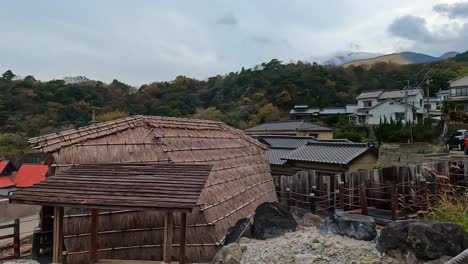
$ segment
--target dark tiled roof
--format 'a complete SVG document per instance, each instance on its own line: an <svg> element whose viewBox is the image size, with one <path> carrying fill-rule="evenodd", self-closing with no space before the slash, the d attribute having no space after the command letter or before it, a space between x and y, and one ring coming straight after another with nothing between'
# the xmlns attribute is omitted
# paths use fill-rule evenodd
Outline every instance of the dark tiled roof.
<svg viewBox="0 0 468 264"><path fill-rule="evenodd" d="M280 159L286 156L291 152L295 150L296 149L284 148L272 148L266 151L267 155L270 164L273 165L281 165L287 162L286 160Z"/></svg>
<svg viewBox="0 0 468 264"><path fill-rule="evenodd" d="M291 121L286 121L266 123L248 129L244 130L248 132L253 132L260 131L258 132L273 131L297 130L300 131L333 131L333 129L328 127L322 126L315 124L303 121L304 120L289 120Z"/></svg>
<svg viewBox="0 0 468 264"><path fill-rule="evenodd" d="M340 164L347 165L353 160L371 149L372 147L365 143L355 143L333 142L309 142L308 144L300 147L291 152L286 156L282 159L288 160L307 161L312 162L325 163Z"/></svg>
<svg viewBox="0 0 468 264"><path fill-rule="evenodd" d="M292 148L294 149L300 146L305 145L310 141L315 139L314 137L296 136L291 136L271 135L260 135L256 136L253 136L262 142L267 144L271 148Z"/></svg>

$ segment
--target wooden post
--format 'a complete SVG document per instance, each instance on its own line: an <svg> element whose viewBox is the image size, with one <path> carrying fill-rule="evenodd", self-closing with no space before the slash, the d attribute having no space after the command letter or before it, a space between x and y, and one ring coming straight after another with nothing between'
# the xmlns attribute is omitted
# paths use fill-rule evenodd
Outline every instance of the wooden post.
<svg viewBox="0 0 468 264"><path fill-rule="evenodd" d="M55 263L62 263L63 238L63 216L64 208L62 207L54 207L53 232L53 249L52 262Z"/></svg>
<svg viewBox="0 0 468 264"><path fill-rule="evenodd" d="M172 245L173 225L173 212L167 212L165 216L164 234L163 257L163 261L166 263L171 263L171 258L172 254L171 249L172 251Z"/></svg>
<svg viewBox="0 0 468 264"><path fill-rule="evenodd" d="M339 208L343 210L344 210L344 184L345 183L341 182L339 184Z"/></svg>
<svg viewBox="0 0 468 264"><path fill-rule="evenodd" d="M398 204L396 190L394 184L391 184L390 187L390 199L391 213L392 221L396 221L396 220L398 217Z"/></svg>
<svg viewBox="0 0 468 264"><path fill-rule="evenodd" d="M363 215L368 215L367 197L366 194L366 184L364 180L363 184L362 182L360 188L360 193L361 205L362 209L361 210Z"/></svg>
<svg viewBox="0 0 468 264"><path fill-rule="evenodd" d="M13 238L14 242L14 256L17 258L21 257L20 256L20 223L19 219L15 219L14 222L14 234Z"/></svg>
<svg viewBox="0 0 468 264"><path fill-rule="evenodd" d="M182 211L181 216L180 230L179 255L179 263L181 264L185 264L186 262L186 256L185 252L186 246L186 241L187 221L187 213L183 212Z"/></svg>
<svg viewBox="0 0 468 264"><path fill-rule="evenodd" d="M90 263L96 263L97 261L98 238L99 217L97 209L92 209L91 211L90 228L90 248L89 259Z"/></svg>

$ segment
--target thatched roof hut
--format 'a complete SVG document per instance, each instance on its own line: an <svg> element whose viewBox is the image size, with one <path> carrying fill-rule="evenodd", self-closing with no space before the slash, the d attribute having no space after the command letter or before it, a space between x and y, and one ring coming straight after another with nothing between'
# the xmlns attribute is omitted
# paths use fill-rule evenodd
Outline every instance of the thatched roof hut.
<svg viewBox="0 0 468 264"><path fill-rule="evenodd" d="M238 219L251 216L260 203L277 200L264 145L246 135L241 131L219 122L213 121L147 116L134 116L43 136L31 139L30 143L36 148L51 155L47 161L56 172L65 170L74 164L97 163L144 162L206 164L214 165L198 201L196 210L188 215L187 246L187 255L190 261L209 261L223 241L227 231ZM163 215L158 212L140 212L128 210L119 211L101 211L99 217L99 258L162 260L162 239ZM89 215L86 209L70 209L65 211L64 230L68 263L87 263ZM176 220L175 227L180 224ZM178 259L174 254L173 259Z"/></svg>

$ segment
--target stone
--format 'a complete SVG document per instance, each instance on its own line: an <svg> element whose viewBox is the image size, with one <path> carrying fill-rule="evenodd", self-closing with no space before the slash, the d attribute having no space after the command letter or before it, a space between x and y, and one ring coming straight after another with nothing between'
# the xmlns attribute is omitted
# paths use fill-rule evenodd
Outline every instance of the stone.
<svg viewBox="0 0 468 264"><path fill-rule="evenodd" d="M443 256L443 257L433 260L426 262L423 263L426 264L443 264L448 262L448 261L452 259L452 257L448 256Z"/></svg>
<svg viewBox="0 0 468 264"><path fill-rule="evenodd" d="M243 218L239 220L238 220L235 225L229 228L225 238L224 245L227 245L231 243L238 242L241 237L253 238L251 224L249 219L247 218Z"/></svg>
<svg viewBox="0 0 468 264"><path fill-rule="evenodd" d="M304 216L297 221L299 225L305 226L308 227L318 227L323 224L324 220L319 216L311 213L305 213Z"/></svg>
<svg viewBox="0 0 468 264"><path fill-rule="evenodd" d="M239 243L242 244L246 244L251 243L251 239L250 239L246 237L242 237L239 239Z"/></svg>
<svg viewBox="0 0 468 264"><path fill-rule="evenodd" d="M315 261L319 258L316 255L308 253L304 254L298 254L294 256L294 263L297 264L312 264L317 262Z"/></svg>
<svg viewBox="0 0 468 264"><path fill-rule="evenodd" d="M297 228L297 223L292 215L286 207L282 205L277 202L266 202L261 204L256 208L254 217L253 228L254 237L258 239L265 239L277 237L289 232L295 231Z"/></svg>
<svg viewBox="0 0 468 264"><path fill-rule="evenodd" d="M217 253L214 257L212 261L213 264L220 264L218 263L227 264L240 264L241 262L242 255L243 251L243 249L239 243L231 243L227 245L222 247Z"/></svg>
<svg viewBox="0 0 468 264"><path fill-rule="evenodd" d="M382 229L378 238L376 246L379 251L395 258L405 258L409 255L413 255L420 260L433 260L445 256L455 256L468 247L468 234L459 226L453 223L439 221L423 220L407 220L390 223Z"/></svg>
<svg viewBox="0 0 468 264"><path fill-rule="evenodd" d="M347 213L341 210L336 210L334 214L326 219L324 224L321 228L321 231L326 232L330 232L336 234L353 238L359 240L371 241L376 237L377 233L375 220L371 217L357 214L353 214Z"/></svg>

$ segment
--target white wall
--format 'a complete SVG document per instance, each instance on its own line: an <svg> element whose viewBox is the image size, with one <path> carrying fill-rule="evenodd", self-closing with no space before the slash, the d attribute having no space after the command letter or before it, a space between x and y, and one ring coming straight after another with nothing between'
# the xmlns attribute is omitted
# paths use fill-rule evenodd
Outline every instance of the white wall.
<svg viewBox="0 0 468 264"><path fill-rule="evenodd" d="M374 108L369 110L368 113L367 123L370 125L379 125L381 118L382 120L386 117L389 122L391 117L394 120L396 120L396 116L395 114L396 112L405 113L405 106L392 101L388 101L384 103L383 103L377 107ZM409 108L408 106L408 120L412 122L413 120L413 111L410 106ZM404 118L403 121L405 121Z"/></svg>
<svg viewBox="0 0 468 264"><path fill-rule="evenodd" d="M376 98L372 98L368 99L362 99L358 100L358 108L365 108L364 103L364 101L372 101L372 106L370 107L372 107L378 104L378 102Z"/></svg>

